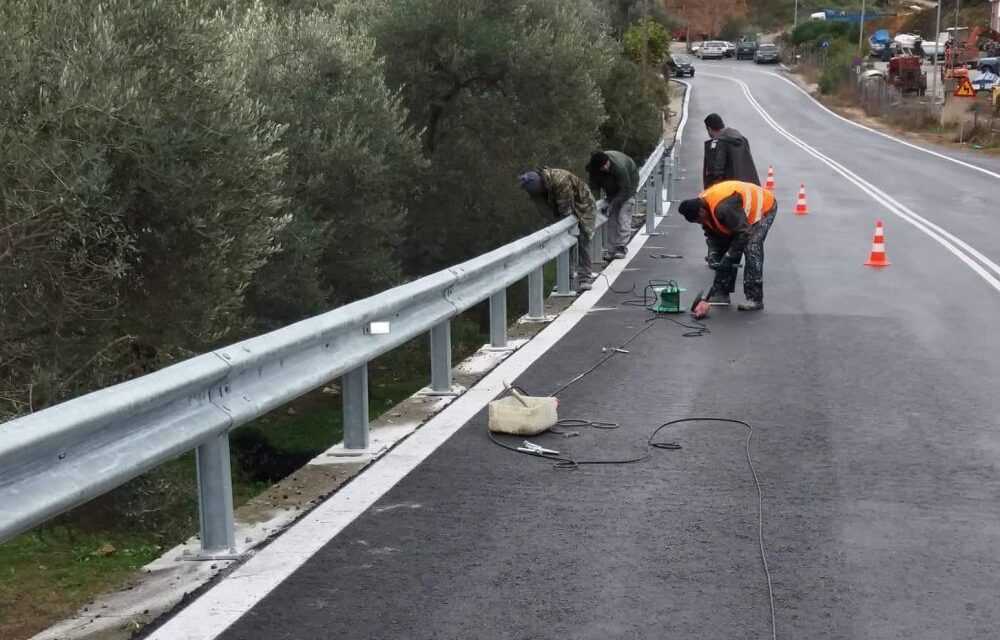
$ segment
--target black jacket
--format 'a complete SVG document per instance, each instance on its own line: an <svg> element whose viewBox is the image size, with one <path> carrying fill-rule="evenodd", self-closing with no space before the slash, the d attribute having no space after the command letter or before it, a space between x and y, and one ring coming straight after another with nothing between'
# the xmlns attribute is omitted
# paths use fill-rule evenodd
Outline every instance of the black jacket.
<svg viewBox="0 0 1000 640"><path fill-rule="evenodd" d="M704 185L706 189L716 183L726 180L737 180L760 185L759 177L751 154L749 141L737 130L730 128L725 128L719 138L707 140L705 144L703 177Z"/></svg>

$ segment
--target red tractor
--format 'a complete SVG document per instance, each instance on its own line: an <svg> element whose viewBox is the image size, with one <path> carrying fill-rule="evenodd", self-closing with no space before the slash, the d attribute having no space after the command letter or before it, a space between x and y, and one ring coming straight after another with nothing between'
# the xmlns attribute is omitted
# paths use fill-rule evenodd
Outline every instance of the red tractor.
<svg viewBox="0 0 1000 640"><path fill-rule="evenodd" d="M887 77L887 82L904 93L910 93L914 92L921 96L925 94L927 86L926 74L921 70L921 56L905 55L894 56L889 62Z"/></svg>

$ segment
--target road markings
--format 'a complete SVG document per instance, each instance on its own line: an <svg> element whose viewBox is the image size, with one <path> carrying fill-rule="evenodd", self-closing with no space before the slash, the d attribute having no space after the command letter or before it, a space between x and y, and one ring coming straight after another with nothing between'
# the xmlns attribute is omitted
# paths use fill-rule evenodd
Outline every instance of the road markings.
<svg viewBox="0 0 1000 640"><path fill-rule="evenodd" d="M846 123L900 144L976 171L1000 180L1000 174L979 166L927 148L914 144L902 139L851 120L833 111L817 100L805 90L793 81L777 73L757 72L763 75L769 75L789 84L795 89L807 97L820 108L836 118Z"/></svg>
<svg viewBox="0 0 1000 640"><path fill-rule="evenodd" d="M629 251L625 259L615 261L603 271L609 277L598 280L591 291L586 292L536 336L499 365L490 373L402 442L265 547L149 635L147 640L212 640L221 634L290 576L350 524L365 512L504 390L508 381L513 381L564 336L592 309L650 237L638 232L629 244ZM690 86L686 92L677 142L686 123L691 92Z"/></svg>
<svg viewBox="0 0 1000 640"><path fill-rule="evenodd" d="M782 127L755 99L748 85L743 81L733 77L702 72L702 75L734 82L740 86L749 103L774 130L810 155L820 160L898 217L906 221L933 239L961 260L996 290L1000 293L1000 281L990 273L987 268L1000 276L1000 266L967 243L936 224L924 218L839 163L803 141ZM975 259L980 260L982 264L977 263Z"/></svg>

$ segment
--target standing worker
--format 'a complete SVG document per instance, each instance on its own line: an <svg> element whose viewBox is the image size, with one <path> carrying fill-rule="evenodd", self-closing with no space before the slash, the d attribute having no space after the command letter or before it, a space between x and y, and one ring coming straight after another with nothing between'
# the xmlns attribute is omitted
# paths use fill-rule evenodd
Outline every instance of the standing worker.
<svg viewBox="0 0 1000 640"><path fill-rule="evenodd" d="M633 159L622 152L611 150L593 152L587 167L590 188L598 195L603 190L607 206L610 251L604 256L606 261L624 258L627 252L627 244L631 236L633 201L639 185L639 171Z"/></svg>
<svg viewBox="0 0 1000 640"><path fill-rule="evenodd" d="M709 138L705 143L703 175L703 184L705 189L719 182L727 180L736 180L761 185L751 152L749 142L738 130L726 127L722 118L713 112L704 119Z"/></svg>
<svg viewBox="0 0 1000 640"><path fill-rule="evenodd" d="M707 189L697 198L681 201L678 212L688 221L702 225L710 252L720 255L713 284L706 299L698 304L694 310L696 319L706 317L712 304L728 305L734 288L738 265L742 255L746 255L744 275L744 291L747 302L738 306L740 311L758 311L763 309L763 282L764 242L776 215L777 203L772 193L752 183L736 181L723 181Z"/></svg>
<svg viewBox="0 0 1000 640"><path fill-rule="evenodd" d="M704 120L709 138L704 145L703 188L707 189L717 183L728 180L737 180L760 185L760 181L750 149L749 141L736 129L726 127L722 118L716 113L711 113ZM713 253L710 249L705 259L709 266L714 268L721 256Z"/></svg>
<svg viewBox="0 0 1000 640"><path fill-rule="evenodd" d="M577 251L578 258L577 281L577 290L582 292L592 289L591 282L594 278L589 248L596 215L596 204L588 186L582 179L567 170L555 168L541 168L523 173L519 177L520 186L529 193L531 199L545 215L558 219L572 215L577 219L579 232Z"/></svg>

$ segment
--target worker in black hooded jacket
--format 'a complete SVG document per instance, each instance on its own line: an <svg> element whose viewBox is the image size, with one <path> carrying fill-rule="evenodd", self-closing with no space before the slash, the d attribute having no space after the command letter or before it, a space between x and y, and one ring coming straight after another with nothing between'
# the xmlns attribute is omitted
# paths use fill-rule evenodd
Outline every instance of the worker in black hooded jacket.
<svg viewBox="0 0 1000 640"><path fill-rule="evenodd" d="M704 119L709 138L705 143L703 178L705 190L718 182L733 180L750 183L760 186L760 181L751 152L749 142L738 130L726 127L722 118L713 112Z"/></svg>
<svg viewBox="0 0 1000 640"><path fill-rule="evenodd" d="M705 143L703 176L704 190L723 181L735 180L760 186L760 180L751 154L749 141L736 129L726 127L722 118L717 113L711 113L704 120L709 137ZM705 260L710 268L715 268L722 257L710 244Z"/></svg>

